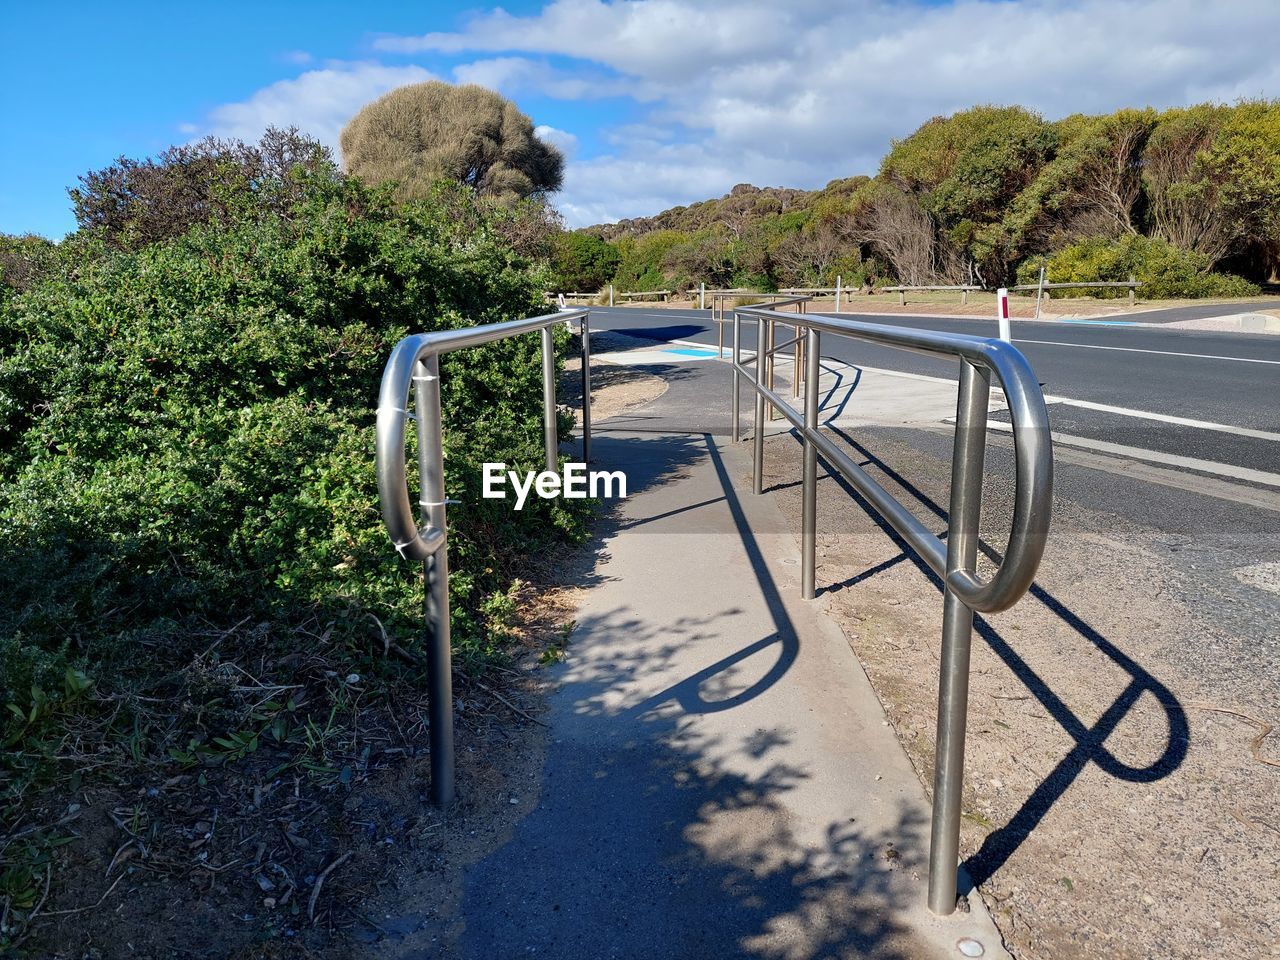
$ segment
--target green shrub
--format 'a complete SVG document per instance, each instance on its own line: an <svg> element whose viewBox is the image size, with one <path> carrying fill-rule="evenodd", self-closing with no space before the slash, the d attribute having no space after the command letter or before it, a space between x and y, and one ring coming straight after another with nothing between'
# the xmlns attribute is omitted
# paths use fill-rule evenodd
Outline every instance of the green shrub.
<svg viewBox="0 0 1280 960"><path fill-rule="evenodd" d="M559 235L555 240L552 257L552 269L551 288L558 292L591 292L601 290L612 279L620 261L619 253L612 245L593 235L577 232L567 232Z"/></svg>
<svg viewBox="0 0 1280 960"><path fill-rule="evenodd" d="M51 270L57 258L57 246L43 237L30 234L24 235L14 235L0 234L0 299L25 290L37 283Z"/></svg>
<svg viewBox="0 0 1280 960"><path fill-rule="evenodd" d="M1058 283L1075 282L1124 281L1133 276L1144 285L1138 291L1145 299L1241 297L1255 295L1260 291L1256 285L1238 276L1210 272L1209 260L1201 254L1177 248L1161 240L1139 236L1128 236L1118 240L1102 237L1091 238L1075 243L1052 254L1046 262L1046 281ZM1083 289L1055 291L1055 295L1109 298L1127 296L1126 288ZM1036 283L1042 261L1037 258L1023 263L1018 271L1018 283Z"/></svg>
<svg viewBox="0 0 1280 960"><path fill-rule="evenodd" d="M689 235L678 231L661 230L636 238L625 237L616 244L621 259L614 279L619 290L625 292L664 289L670 278L662 265L669 251L689 241Z"/></svg>
<svg viewBox="0 0 1280 960"><path fill-rule="evenodd" d="M217 657L269 664L274 654L322 648L333 669L368 675L415 668L385 660L380 629L411 652L421 629L421 568L396 558L380 522L373 463L375 403L381 371L392 346L409 331L455 328L536 313L546 278L506 240L519 209L500 209L463 188L441 189L430 199L396 209L386 194L336 174L313 181L304 199L286 213L259 211L236 222L198 224L183 235L133 250L119 250L81 235L75 264L0 302L0 558L9 581L0 604L0 684L11 742L60 709L70 677L82 677L104 696L139 691L172 697L185 668L220 635ZM481 461L505 461L517 470L542 464L541 371L537 337L523 337L443 357L447 492L463 502L450 510L454 645L464 663L492 657L517 559L527 550L583 532L583 501L530 501L522 512L479 496Z"/></svg>

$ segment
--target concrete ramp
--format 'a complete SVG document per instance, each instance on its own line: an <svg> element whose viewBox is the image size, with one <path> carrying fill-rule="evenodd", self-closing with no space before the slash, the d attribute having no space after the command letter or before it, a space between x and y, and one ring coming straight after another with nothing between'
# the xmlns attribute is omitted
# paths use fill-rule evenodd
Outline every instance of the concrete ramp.
<svg viewBox="0 0 1280 960"><path fill-rule="evenodd" d="M569 960L611 958L777 958L781 960L840 958L1008 957L977 894L969 894L969 911L938 919L925 908L929 810L925 795L846 639L824 612L823 602L798 600L799 550L770 496L750 496L744 451L708 434L629 434L605 430L596 435L597 466L626 470L633 489L603 537L603 555L581 610L549 716L551 741L540 802L504 847L469 871L460 912L466 923L453 955L489 959L540 956Z"/></svg>

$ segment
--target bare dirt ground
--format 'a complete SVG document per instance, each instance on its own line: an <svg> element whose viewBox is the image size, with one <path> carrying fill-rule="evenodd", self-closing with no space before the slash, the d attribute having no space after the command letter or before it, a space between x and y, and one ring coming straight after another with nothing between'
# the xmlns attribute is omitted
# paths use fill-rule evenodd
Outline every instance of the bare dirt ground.
<svg viewBox="0 0 1280 960"><path fill-rule="evenodd" d="M962 853L1011 950L1020 960L1260 958L1280 956L1280 742L1271 725L1280 723L1280 676L1276 656L1280 615L1280 541L1244 534L1237 551L1149 529L1058 496L1051 537L1034 592L1012 610L980 620L974 639ZM824 477L819 486L818 586L864 666L926 789L931 789L942 600L936 582L832 480ZM922 453L897 430L860 433L873 474L939 532L939 516L916 497L946 509L949 438L935 456ZM768 441L765 481L799 530L801 445L784 435ZM995 464L989 470L984 539L998 548L1007 534L1006 487ZM882 463L909 477L913 490L898 484Z"/></svg>
<svg viewBox="0 0 1280 960"><path fill-rule="evenodd" d="M604 363L592 360L592 418L597 421L616 416L654 401L667 391L667 381L632 366ZM569 406L575 413L576 424L581 427L581 359L575 356L567 361L558 389L558 398L561 404ZM637 342L633 338L598 330L591 335L592 349L595 354L632 347Z"/></svg>
<svg viewBox="0 0 1280 960"><path fill-rule="evenodd" d="M57 862L57 881L14 956L63 960L307 958L345 960L390 934L380 923L392 910L382 897L412 879L436 909L448 909L457 870L501 841L506 824L522 810L514 798L537 793L527 785L541 749L541 732L528 705L540 696L539 659L556 650L573 602L548 581L527 592L513 667L483 678L455 677L458 776L469 790L445 815L428 803L429 763L425 729L426 701L370 708L360 717L362 749L338 775L272 774L273 752L265 747L246 760L173 777L127 791L101 784L84 790L63 809L64 831L69 840Z"/></svg>

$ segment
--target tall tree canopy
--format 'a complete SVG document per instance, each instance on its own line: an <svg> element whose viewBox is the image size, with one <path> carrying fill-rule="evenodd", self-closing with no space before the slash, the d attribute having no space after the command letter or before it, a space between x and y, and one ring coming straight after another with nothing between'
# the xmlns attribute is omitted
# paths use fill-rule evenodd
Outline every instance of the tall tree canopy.
<svg viewBox="0 0 1280 960"><path fill-rule="evenodd" d="M1256 282L1280 283L1280 101L1246 100L1231 105L1207 104L1168 110L1124 109L1102 116L1073 115L1051 123L1023 107L981 106L930 121L892 146L876 177L834 181L818 192L738 185L726 196L640 218L585 229L617 246L621 261L614 282L661 287L688 282L746 285L829 285L837 278L868 285L888 276L907 284L1007 283L1026 270L1034 278L1047 258L1050 280L1091 281L1138 277L1148 295L1207 296L1248 293Z"/></svg>
<svg viewBox="0 0 1280 960"><path fill-rule="evenodd" d="M492 91L476 85L453 86L436 80L397 88L361 109L341 132L341 147L346 170L370 183L395 182L398 197L403 200L426 197L438 179L457 180L481 194L508 201L558 191L563 179L564 158L558 149L537 137L532 121L510 101Z"/></svg>

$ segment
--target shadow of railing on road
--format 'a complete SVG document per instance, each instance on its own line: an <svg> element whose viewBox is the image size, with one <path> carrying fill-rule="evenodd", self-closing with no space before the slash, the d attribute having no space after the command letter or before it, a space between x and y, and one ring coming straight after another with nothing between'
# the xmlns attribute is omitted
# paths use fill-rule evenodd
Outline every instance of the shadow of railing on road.
<svg viewBox="0 0 1280 960"><path fill-rule="evenodd" d="M981 614L975 617L975 631L1076 744L1039 784L1006 825L989 834L978 851L963 864L973 884L982 885L1003 866L1090 762L1118 780L1147 784L1165 778L1182 764L1189 747L1189 727L1184 708L1169 688L1038 582L1029 589L1029 595L1131 678L1093 726L1085 723L995 628ZM1158 759L1142 767L1123 762L1106 748L1105 741L1144 694L1151 694L1163 709L1169 733ZM902 562L911 562L941 594L944 585L932 569L844 478L831 468L827 475L857 502L879 528L903 552L823 591L859 584ZM949 512L842 429L831 424L828 428L862 459L864 466L877 468L944 524ZM994 563L1000 563L1000 553L983 541L980 549Z"/></svg>

